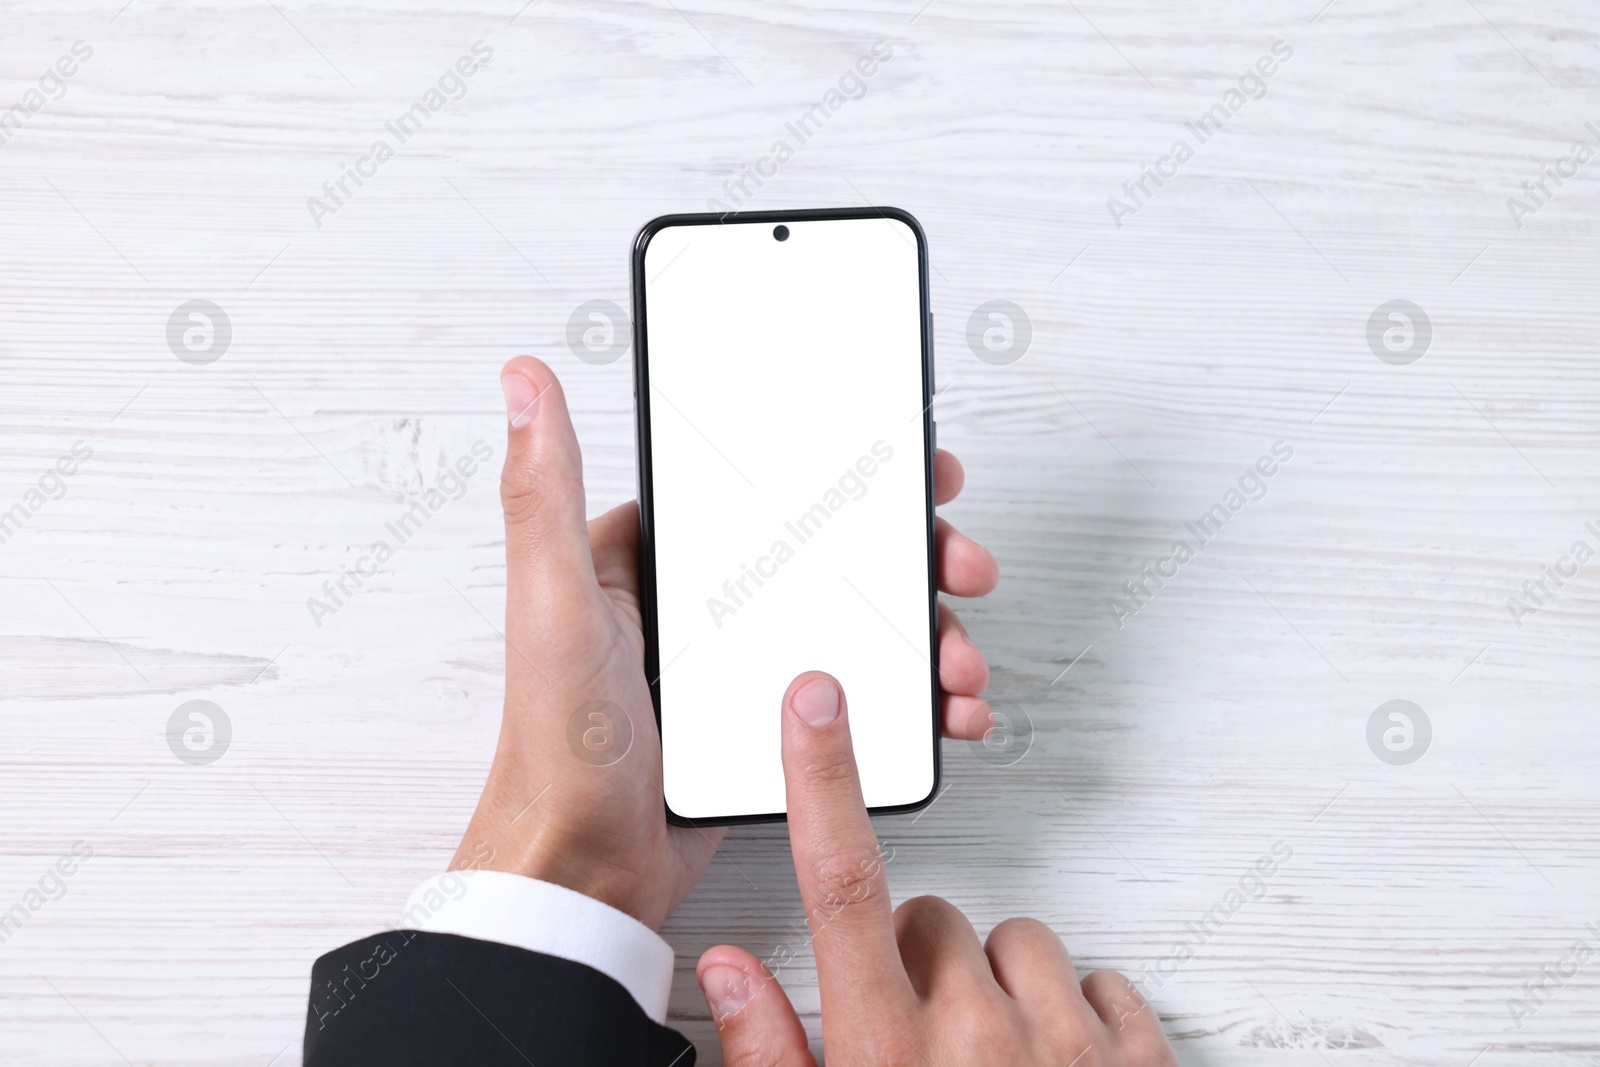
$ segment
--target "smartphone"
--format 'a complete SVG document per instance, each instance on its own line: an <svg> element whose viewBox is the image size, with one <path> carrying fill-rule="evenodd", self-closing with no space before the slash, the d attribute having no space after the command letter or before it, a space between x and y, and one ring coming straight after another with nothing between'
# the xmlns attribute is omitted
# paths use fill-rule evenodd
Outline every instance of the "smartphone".
<svg viewBox="0 0 1600 1067"><path fill-rule="evenodd" d="M894 207L664 216L644 225L633 248L632 283L645 660L660 731L667 817L677 824L712 825L784 819L786 805L780 738L782 696L795 676L809 670L827 671L843 684L866 805L875 813L911 812L932 801L940 775L936 589L934 577L932 367L927 244L913 216Z"/></svg>

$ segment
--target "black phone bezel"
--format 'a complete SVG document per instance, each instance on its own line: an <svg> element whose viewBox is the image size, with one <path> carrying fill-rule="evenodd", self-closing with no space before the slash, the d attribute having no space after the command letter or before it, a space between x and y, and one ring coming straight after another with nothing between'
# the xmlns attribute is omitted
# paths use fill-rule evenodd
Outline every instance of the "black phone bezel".
<svg viewBox="0 0 1600 1067"><path fill-rule="evenodd" d="M641 228L632 247L631 268L635 424L641 544L640 549L641 612L645 642L645 669L660 737L661 715L659 684L661 671L657 616L649 382L644 260L649 241L664 228L699 225L756 224L883 218L903 222L915 235L918 257L923 397L922 419L927 543L929 621L928 642L932 703L930 714L933 776L929 795L912 803L869 808L869 815L905 814L923 810L937 796L942 778L938 646L938 609L936 577L933 466L936 434L931 413L934 369L928 247L923 227L911 213L892 206L830 209L674 214L657 217ZM681 826L722 826L786 821L786 812L690 819L674 812L663 796L667 822Z"/></svg>

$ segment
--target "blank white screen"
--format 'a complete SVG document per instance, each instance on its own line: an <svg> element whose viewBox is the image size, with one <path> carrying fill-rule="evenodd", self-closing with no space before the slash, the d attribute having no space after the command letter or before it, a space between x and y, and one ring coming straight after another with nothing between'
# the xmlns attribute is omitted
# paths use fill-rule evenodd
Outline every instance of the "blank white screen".
<svg viewBox="0 0 1600 1067"><path fill-rule="evenodd" d="M791 221L788 241L775 241L772 222L672 226L654 234L644 256L645 300L665 793L672 811L694 820L786 811L780 747L780 701L791 679L806 670L825 670L839 679L847 695L855 751L868 806L906 805L927 799L933 788L934 744L923 435L922 322L917 242L913 229L894 219Z"/></svg>

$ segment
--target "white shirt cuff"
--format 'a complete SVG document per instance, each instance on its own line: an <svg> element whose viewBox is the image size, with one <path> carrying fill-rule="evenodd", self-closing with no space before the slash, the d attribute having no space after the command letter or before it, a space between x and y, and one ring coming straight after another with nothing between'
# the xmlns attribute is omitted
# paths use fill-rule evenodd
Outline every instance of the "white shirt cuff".
<svg viewBox="0 0 1600 1067"><path fill-rule="evenodd" d="M673 949L647 926L611 906L564 887L515 874L486 870L464 870L435 875L410 894L400 928L456 935L508 945L573 961L602 972L623 986L653 1021L664 1023L675 961Z"/></svg>

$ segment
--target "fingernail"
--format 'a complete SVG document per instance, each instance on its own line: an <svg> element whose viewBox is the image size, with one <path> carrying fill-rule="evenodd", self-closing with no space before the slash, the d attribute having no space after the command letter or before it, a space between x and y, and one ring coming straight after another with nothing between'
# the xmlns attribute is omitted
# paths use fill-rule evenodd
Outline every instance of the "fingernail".
<svg viewBox="0 0 1600 1067"><path fill-rule="evenodd" d="M831 681L824 679L817 679L808 683L795 693L792 699L794 710L801 720L815 728L825 727L837 718L840 708L840 694L836 685Z"/></svg>
<svg viewBox="0 0 1600 1067"><path fill-rule="evenodd" d="M748 1001L748 990L744 972L730 965L716 964L706 968L700 977L700 983L715 1021L719 1023L743 1009Z"/></svg>
<svg viewBox="0 0 1600 1067"><path fill-rule="evenodd" d="M509 424L512 429L517 429L528 424L532 419L536 411L540 394L532 381L521 374L513 372L501 376L501 384L506 399Z"/></svg>

